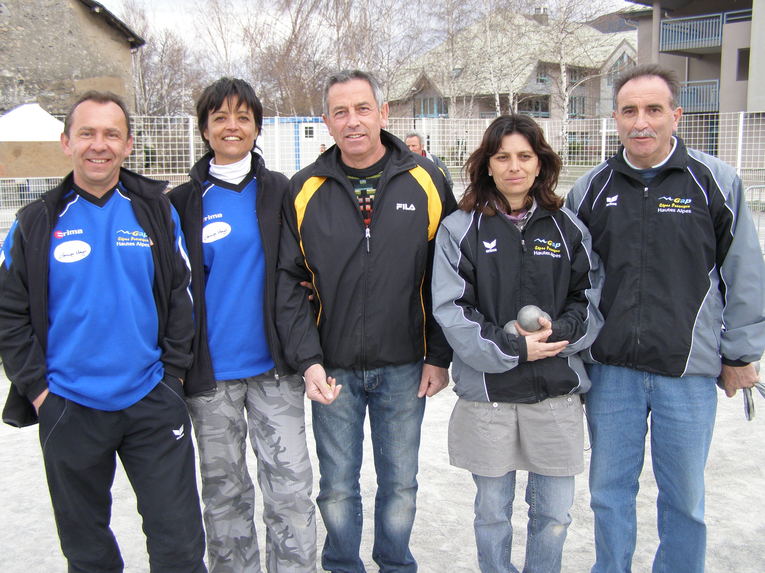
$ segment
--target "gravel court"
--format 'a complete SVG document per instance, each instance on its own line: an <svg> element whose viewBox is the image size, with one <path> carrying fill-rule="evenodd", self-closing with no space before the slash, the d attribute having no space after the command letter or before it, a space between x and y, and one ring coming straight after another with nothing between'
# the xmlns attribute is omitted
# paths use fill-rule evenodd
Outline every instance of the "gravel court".
<svg viewBox="0 0 765 573"><path fill-rule="evenodd" d="M729 399L720 391L716 428L706 472L707 484L706 512L708 531L707 572L762 573L765 569L765 453L762 446L765 435L765 400L755 392L758 415L751 423L744 419L742 396ZM450 387L428 401L424 421L420 460L418 511L412 541L412 550L423 573L466 573L478 571L472 530L474 485L467 471L449 466L447 451L447 423L456 397ZM0 435L0 573L56 573L66 571L66 563L60 551L42 465L37 427L18 429L1 424ZM148 573L145 543L135 505L135 498L119 463L113 491L114 500L112 526L121 547L127 573ZM585 473L577 477L573 520L564 550L563 573L587 573L593 561L592 521ZM655 488L648 454L638 497L639 541L632 568L636 573L649 572L657 541L655 530ZM377 571L371 559L373 500L375 487L370 439L365 440L365 463L362 473L362 492L365 502L365 527L361 553L368 571ZM525 473L520 472L515 499L513 563L522 566L526 534ZM315 477L314 496L318 490L318 478L308 406L307 411L309 446L313 457ZM1 377L0 388L3 398L7 393L7 379ZM260 538L265 539L262 523L258 521ZM323 527L319 517L319 539L323 540ZM586 466L590 455L585 451Z"/></svg>

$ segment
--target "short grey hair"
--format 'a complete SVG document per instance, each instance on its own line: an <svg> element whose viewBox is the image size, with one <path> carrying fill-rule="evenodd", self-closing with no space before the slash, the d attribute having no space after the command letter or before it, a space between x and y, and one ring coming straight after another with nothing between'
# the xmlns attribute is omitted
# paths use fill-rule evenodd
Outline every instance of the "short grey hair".
<svg viewBox="0 0 765 573"><path fill-rule="evenodd" d="M404 140L405 141L410 138L413 137L417 137L421 146L424 147L426 141L424 136L420 133L415 131L411 131L405 135Z"/></svg>
<svg viewBox="0 0 765 573"><path fill-rule="evenodd" d="M619 93L626 83L632 80L644 77L657 77L663 80L669 88L671 94L670 105L672 109L676 109L680 88L680 84L677 74L672 70L656 64L642 64L628 69L619 76L614 86L614 106L616 109L616 101Z"/></svg>
<svg viewBox="0 0 765 573"><path fill-rule="evenodd" d="M331 74L326 80L323 92L323 112L325 116L329 116L328 96L330 88L336 84L348 82L355 79L359 79L367 82L370 86L378 109L381 109L384 104L384 94L379 80L371 73L356 69L350 70L346 69Z"/></svg>
<svg viewBox="0 0 765 573"><path fill-rule="evenodd" d="M75 111L78 106L84 102L91 101L100 104L114 103L120 108L125 117L127 128L127 137L132 136L132 131L131 118L125 102L120 96L110 91L89 90L80 96L71 107L65 117L64 124L64 134L70 138L70 131Z"/></svg>

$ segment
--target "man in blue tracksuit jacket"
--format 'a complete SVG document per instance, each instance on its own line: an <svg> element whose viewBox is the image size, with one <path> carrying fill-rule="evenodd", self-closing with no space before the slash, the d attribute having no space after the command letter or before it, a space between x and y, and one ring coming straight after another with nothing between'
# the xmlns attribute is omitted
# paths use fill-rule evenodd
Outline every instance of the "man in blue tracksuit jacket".
<svg viewBox="0 0 765 573"><path fill-rule="evenodd" d="M4 422L21 427L38 421L43 458L61 546L71 572L123 572L123 560L110 526L111 488L118 454L134 489L145 532L151 573L204 573L204 536L195 478L195 465L190 423L183 397L183 378L191 362L193 323L188 264L178 217L164 193L165 183L147 179L120 167L132 150L129 118L123 102L112 93L88 92L77 101L67 116L61 140L64 152L72 159L73 171L62 183L20 211L0 254L0 354L12 386L3 414Z"/></svg>
<svg viewBox="0 0 765 573"><path fill-rule="evenodd" d="M636 499L650 414L653 469L659 491L657 505L659 542L652 573L701 573L704 569L706 530L704 519L704 470L715 420L717 379L729 397L758 380L752 363L758 361L765 347L765 266L753 222L744 200L741 181L732 168L716 158L689 148L674 134L683 111L675 104L679 85L673 73L653 64L628 70L615 85L617 129L623 146L618 153L577 181L565 202L591 230L594 251L602 258L606 276L600 304L605 323L590 351L592 388L585 399L592 446L590 474L591 505L595 515L596 562L592 573L629 573L636 540Z"/></svg>

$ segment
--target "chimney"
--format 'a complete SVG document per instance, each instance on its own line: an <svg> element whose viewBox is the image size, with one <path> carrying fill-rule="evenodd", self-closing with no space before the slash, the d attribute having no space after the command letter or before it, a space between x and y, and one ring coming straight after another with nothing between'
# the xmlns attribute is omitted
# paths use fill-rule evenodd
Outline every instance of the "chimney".
<svg viewBox="0 0 765 573"><path fill-rule="evenodd" d="M549 22L549 17L547 7L543 6L535 7L534 10L533 19L542 25L546 26Z"/></svg>

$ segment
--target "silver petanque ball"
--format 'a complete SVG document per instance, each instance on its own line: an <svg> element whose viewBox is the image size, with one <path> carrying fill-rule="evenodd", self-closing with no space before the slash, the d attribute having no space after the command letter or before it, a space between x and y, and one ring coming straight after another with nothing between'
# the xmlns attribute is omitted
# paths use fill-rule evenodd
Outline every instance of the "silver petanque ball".
<svg viewBox="0 0 765 573"><path fill-rule="evenodd" d="M513 320L509 321L504 325L503 330L506 332L517 336L519 334L518 333L515 327L515 322L516 321Z"/></svg>
<svg viewBox="0 0 765 573"><path fill-rule="evenodd" d="M526 305L519 310L517 318L517 321L521 328L529 332L534 332L540 330L541 327L538 320L541 316L551 321L550 315L535 305Z"/></svg>

